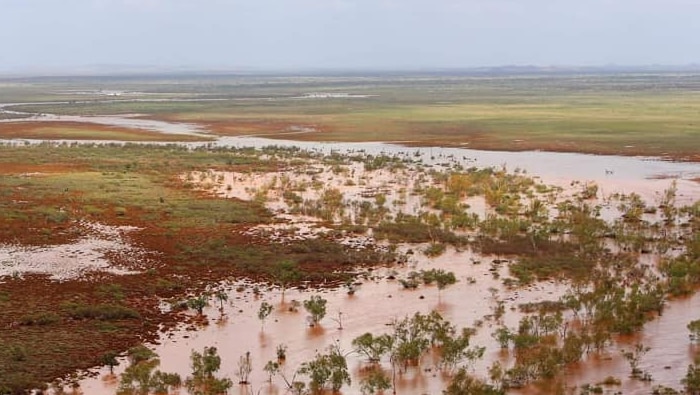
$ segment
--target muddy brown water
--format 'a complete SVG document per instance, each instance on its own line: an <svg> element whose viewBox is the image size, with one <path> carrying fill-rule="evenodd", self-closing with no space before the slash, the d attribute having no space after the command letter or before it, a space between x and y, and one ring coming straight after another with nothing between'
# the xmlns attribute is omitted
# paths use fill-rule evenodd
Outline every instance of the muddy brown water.
<svg viewBox="0 0 700 395"><path fill-rule="evenodd" d="M376 270L376 280L366 280L355 295L349 297L343 289L319 292L329 301L328 315L317 328L307 328L305 311L288 312L288 304L280 304L280 290L266 290L257 298L247 286L246 292L232 292L225 320L217 324L218 311L213 307L208 310L212 325L196 331L180 331L170 335L153 348L162 356L162 370L178 372L184 376L189 372L189 357L191 350L201 350L206 346L216 346L224 359L221 374L236 380L237 360L247 351L251 351L254 367L250 386L234 386L233 394L264 393L285 393L284 382L277 376L270 385L262 368L267 361L274 360L276 346L283 343L289 347L284 370L289 378L302 362L312 359L316 352L323 352L330 344L338 344L343 351L351 351L351 340L367 331L376 334L391 332L390 322L418 312L425 313L435 310L459 327L474 327L478 321L483 321L471 345L487 347L486 356L469 369L478 376L485 377L487 368L495 361L508 362L491 336L497 325L484 317L491 314L494 303L492 289L498 289L498 297L506 302L505 325L514 329L522 315L517 310L518 304L558 299L566 290L566 284L539 283L524 289L505 289L489 270L494 257L479 256L467 251L450 251L433 260L417 252L406 266ZM605 393L649 393L653 385L664 385L678 388L694 350L689 341L686 326L700 308L700 296L671 301L662 316L646 325L642 333L634 337L620 338L602 354L589 356L581 363L566 369L564 380L570 388L602 381L610 375L622 380L622 386L605 388ZM678 201L694 202L700 195L699 185L688 179L699 167L634 158L604 158L582 155L535 153L536 158L521 165L530 174L569 189L578 189L572 178L559 174L558 161L571 161L585 167L587 159L598 165L588 167L585 180L599 183L601 195L636 192L652 204L672 182L659 174L677 177ZM429 355L422 360L421 366L398 376L397 392L404 394L432 394L441 392L450 378L436 368L434 359ZM387 275L395 270L399 279L411 270L441 268L454 271L460 282L438 294L436 287L423 287L417 290L403 290L397 281L386 280ZM650 372L655 380L651 384L629 379L630 368L620 354L620 349L630 349L639 341L652 349L642 360L640 367ZM485 153L484 157L460 160L483 166L494 165L495 160L528 159L527 153ZM343 394L360 394L358 382L364 362L357 354L350 354L348 358L355 385L343 390ZM115 386L95 377L82 383L87 393L111 393ZM274 303L277 308L263 330L256 314L262 300ZM285 300L303 300L318 292L288 291ZM432 155L427 161L454 156L452 150L418 153L423 156ZM553 389L534 385L512 393L548 393ZM367 153L369 144L346 148ZM341 311L344 330L334 320ZM549 166L541 169L543 157L549 159ZM240 185L229 191L230 196L241 191ZM223 185L235 182L226 174ZM416 156L415 152L404 148L403 154ZM422 246L402 246L419 252ZM244 183L257 185L253 176ZM505 265L500 270L502 276L508 275ZM617 163L616 171L605 169ZM383 367L390 369L388 362L383 360ZM381 145L384 155L388 145ZM264 177L256 182L265 184ZM640 169L633 165L645 165Z"/></svg>
<svg viewBox="0 0 700 395"><path fill-rule="evenodd" d="M499 288L499 297L505 299L508 308L521 303L555 299L564 292L565 286L550 283L538 284L524 289L506 290L492 276L488 259L465 252L451 250L442 256L430 260L417 256L402 267L377 269L370 274L377 278L365 280L354 295L348 295L344 289L321 291L286 290L283 304L280 289L263 290L261 297L255 296L249 283L244 292L232 291L225 307L225 315L223 322L216 323L220 315L216 301L206 312L211 321L210 325L195 331L183 330L165 337L154 349L161 357L161 369L186 375L189 371L189 358L191 350L201 350L206 346L216 346L222 358L222 374L236 381L237 359L247 351L251 352L254 368L251 378L252 386L234 386L233 394L246 394L253 388L268 393L284 393L284 382L279 378L274 379L272 387L266 383L267 377L262 368L268 360L276 360L276 347L280 344L288 345L287 358L283 368L290 377L302 362L312 359L316 352L323 352L330 344L338 344L342 350L349 352L354 338L366 332L375 334L390 333L390 322L418 312L427 313L436 310L459 327L472 326L491 312L493 304L490 287ZM430 356L423 358L421 369L414 368L399 376L397 384L400 393L439 393L446 383L446 378L434 365ZM387 276L396 271L399 278L406 275L409 270L441 268L454 271L460 282L440 292L435 286L422 287L416 290L404 290L396 280L387 280ZM306 314L302 307L297 313L288 311L292 300L303 301L316 293L328 300L328 313L319 326L312 328L307 325ZM473 344L488 346L488 356L473 367L476 372L484 372L487 366L499 357L499 351L489 335L494 323L485 321L482 328L473 339ZM360 394L357 375L366 363L360 355L350 354L347 361L356 385L342 390L344 394ZM113 393L114 385L98 377L84 381L81 386L86 393ZM263 330L256 311L263 300L276 305ZM506 325L517 326L519 314L506 314ZM337 321L338 313L342 313L342 331ZM477 280L473 284L468 277Z"/></svg>
<svg viewBox="0 0 700 395"><path fill-rule="evenodd" d="M498 297L506 302L505 325L515 328L522 314L510 310L522 303L555 300L566 290L565 285L548 282L536 284L523 289L508 290L493 278L489 270L492 257L481 257L468 252L451 251L433 260L417 257L403 267L378 269L373 274L376 280L364 280L355 295L348 295L345 290L309 291L286 290L284 304L279 289L264 289L259 297L254 295L251 284L238 284L246 288L243 292L231 291L223 321L215 301L206 311L211 324L196 331L183 330L164 336L160 344L151 347L161 356L161 369L188 375L190 350L201 350L206 346L216 346L222 358L221 375L228 376L236 382L237 360L246 352L250 350L254 366L250 386L233 385L232 394L262 393L267 394L285 393L284 383L278 376L270 385L262 368L267 361L275 359L277 344L288 345L287 358L283 369L289 377L303 361L311 360L316 352L323 352L330 344L338 344L343 351L352 351L351 340L367 331L376 335L391 332L390 321L418 312L425 313L436 310L459 327L472 327L481 319L482 323L471 344L487 347L485 357L471 368L475 374L484 377L488 366L495 361L507 362L490 334L496 327L495 322L483 318L492 312L493 300L490 288L498 288ZM622 379L622 386L606 388L606 392L649 393L652 386L661 384L677 388L696 349L690 344L685 326L700 309L700 293L690 298L670 302L661 317L647 324L639 335L620 339L603 354L590 356L581 363L565 370L565 380L570 387L603 381L608 375ZM397 389L400 394L438 394L445 386L449 377L437 370L430 355L422 359L421 368L412 368L398 376ZM409 270L440 268L454 271L460 282L440 292L433 285L415 290L403 290L397 281L385 279L387 275L396 271L399 278ZM328 313L319 327L308 328L304 309L292 313L288 309L292 300L302 301L318 293L328 300ZM630 349L638 341L652 348L642 360L640 367L650 372L655 380L651 384L629 379L629 365L620 355L620 348ZM112 394L116 388L114 382L105 380L106 369L101 369L99 377L88 379L81 383L84 392L90 394ZM343 389L342 394L359 394L358 376L365 362L359 355L349 354L348 367L353 374L354 386ZM275 304L275 309L262 328L256 312L263 300ZM546 387L532 386L512 393L533 394L550 392ZM342 311L342 331L335 320ZM390 369L388 362L383 360L383 367ZM500 271L505 275L507 268Z"/></svg>

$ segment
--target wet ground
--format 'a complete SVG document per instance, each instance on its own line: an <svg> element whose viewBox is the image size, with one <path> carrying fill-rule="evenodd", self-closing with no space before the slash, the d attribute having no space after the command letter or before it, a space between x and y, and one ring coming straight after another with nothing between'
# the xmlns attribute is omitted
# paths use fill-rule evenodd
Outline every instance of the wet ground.
<svg viewBox="0 0 700 395"><path fill-rule="evenodd" d="M279 290L253 284L231 284L229 300L222 317L214 301L207 311L211 325L195 330L191 328L170 334L153 348L162 358L162 369L188 375L190 350L200 350L207 346L216 346L223 358L222 373L236 381L237 361L240 356L250 350L254 366L250 386L235 387L233 393L285 393L284 382L277 376L270 385L262 368L267 361L274 360L276 347L283 343L288 349L284 370L289 378L300 364L335 343L346 352L352 351L351 340L366 332L377 334L390 332L389 324L395 319L436 310L459 327L474 327L478 329L471 345L486 346L486 356L471 367L476 375L486 378L486 370L495 360L508 364L508 356L503 354L491 335L498 325L490 318L498 298L506 303L505 325L514 328L522 316L517 307L525 303L557 300L567 289L567 283L544 282L521 288L506 288L500 279L508 276L507 262L495 263L500 258L451 249L437 258L428 258L420 252L427 246L403 244L400 249L413 251L406 264L365 273L356 294L348 295L345 289L318 291L287 290L284 303ZM290 208L281 198L282 180L286 178L288 190L304 186L303 199L317 199L324 188L339 188L347 202L375 199L369 192L381 191L387 195L387 205L391 210L409 212L421 209L420 197L413 196L398 204L401 189L422 174L410 166L393 172L385 169L367 172L357 165L350 165L339 174L333 173L333 166L312 163L304 167L267 173L199 172L185 174L181 177L223 197L250 200L263 191L267 204L286 224L263 226L254 231L283 243L290 229L294 237L310 237L327 230L313 217L289 214ZM622 386L605 387L606 393L648 393L653 385L677 387L694 352L685 327L694 316L688 312L700 311L700 297L672 301L662 316L646 325L642 333L636 336L619 338L603 353L589 356L581 363L566 369L565 383L572 388L589 383L596 384L610 375L620 379ZM664 177L654 177L644 171L670 173L678 177L696 170L693 166L628 158L583 158L617 163L616 171L606 171L600 162L585 179L601 185L600 201L616 193L638 193L654 204L672 181ZM438 369L433 358L426 356L420 366L399 376L397 387L399 393L413 394L438 393L444 388L449 377ZM423 286L416 290L404 290L394 278L405 278L409 272L432 268L444 269L455 273L460 282L440 292L433 286ZM629 366L620 354L620 349L627 349L640 341L651 348L639 367L652 373L654 380L651 384L629 379ZM319 293L328 300L328 314L319 327L308 328L305 310L290 312L291 300L301 301ZM700 197L698 184L686 179L677 179L679 201L691 202ZM538 177L562 186L561 196L565 197L583 188L580 183L550 174ZM95 377L81 384L88 393L112 393L115 384ZM263 301L275 304L275 310L263 328L257 317L257 310ZM452 151L435 150L433 162L451 161L488 162L481 158L455 160ZM356 354L349 354L349 365L356 383L366 362ZM548 393L553 389L534 385L513 393ZM539 153L539 159L548 158L551 164L560 154ZM471 204L476 211L487 210L476 198ZM359 394L359 385L343 390L343 394ZM524 162L520 168L538 168L540 162ZM634 160L651 165L640 169L629 164ZM420 150L393 154L419 156L424 155ZM310 187L315 179L324 186L316 190ZM654 263L659 257L650 257L647 263ZM620 213L611 207L611 217ZM257 286L262 291L258 294L253 291ZM629 180L619 184L615 179ZM594 170L603 168L603 175Z"/></svg>
<svg viewBox="0 0 700 395"><path fill-rule="evenodd" d="M523 303L557 299L565 290L566 284L541 283L522 289L507 289L493 276L492 263L495 257L450 249L434 260L419 253L411 255L407 264L366 273L356 293L349 296L344 289L317 291L287 290L283 303L280 290L252 284L229 284L230 299L222 316L214 301L206 311L210 326L184 329L166 335L152 347L161 357L161 369L188 375L190 350L201 350L206 346L217 346L223 360L221 374L236 380L237 360L247 351L251 352L254 368L250 386L235 386L233 393L286 393L279 377L269 384L262 368L268 360L275 360L275 348L282 343L289 348L284 369L290 376L301 362L311 359L316 352L336 343L349 352L352 339L366 332L385 333L391 320L418 312L438 311L459 327L480 327L471 344L487 347L486 357L472 368L477 376L485 376L487 366L503 357L491 335L495 325L485 317L493 312L495 288L497 297L506 302L506 326L515 327L521 315L516 307ZM275 140L274 145L296 146L328 154L336 151L419 159L429 165L495 167L520 171L566 189L580 188L575 182L596 182L602 198L617 193L637 193L650 203L658 202L663 191L676 180L678 204L689 204L700 199L700 164L668 162L647 158L535 152L491 152L454 148L408 148L395 144L367 143L345 144L296 142ZM689 343L686 325L700 310L700 295L691 298L671 301L661 317L647 324L641 334L633 338L621 338L603 355L593 357L567 370L566 382L571 386L598 382L611 375L623 380L622 386L609 388L607 392L648 393L652 385L660 384L677 387L695 350ZM14 246L0 246L0 275L36 271L57 275L77 275L84 269L104 269L100 254L101 249L119 250L122 246L117 232L104 230L97 238L81 240L72 245L20 251ZM412 369L398 379L398 393L407 394L439 393L447 378L437 371L431 358L425 357L421 369ZM455 272L460 282L440 292L433 286L406 291L388 276L403 277L411 270L442 268ZM72 121L99 123L129 127L159 130L169 133L197 133L201 130L186 125L121 117L75 117ZM264 176L226 173L217 191L229 197L250 198L250 192L269 182ZM628 379L629 367L620 355L619 349L628 347L639 341L652 348L641 362L641 369L649 369L655 381L650 384ZM328 300L328 314L319 327L308 328L305 311L289 312L292 300L304 300L319 292ZM104 368L100 376L81 382L85 394L112 394L116 389L114 381L103 380ZM220 138L215 144L242 147L271 145L271 140L255 138ZM263 328L256 316L261 301L273 302L275 309ZM362 359L353 353L348 359L355 383L363 364ZM396 175L384 174L363 186L382 188ZM51 254L61 259L43 265L42 254ZM419 251L426 246L403 245L401 249ZM532 387L521 392L541 393L549 390ZM274 211L285 208L272 199L269 203ZM344 394L359 394L359 386L355 385ZM498 269L504 277L508 273L504 264ZM259 296L253 292L255 286L262 290ZM345 188L346 194L362 193ZM408 201L406 206L415 207L416 201ZM416 174L404 174L409 181ZM210 180L216 185L219 174ZM363 181L358 173L356 185ZM79 268L74 270L72 263L78 263Z"/></svg>

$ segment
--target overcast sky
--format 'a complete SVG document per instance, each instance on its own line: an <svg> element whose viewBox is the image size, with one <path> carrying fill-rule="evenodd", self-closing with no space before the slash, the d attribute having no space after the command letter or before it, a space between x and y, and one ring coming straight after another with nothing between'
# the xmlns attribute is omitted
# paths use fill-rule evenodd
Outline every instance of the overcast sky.
<svg viewBox="0 0 700 395"><path fill-rule="evenodd" d="M206 69L248 68L269 69L398 69L453 68L508 65L681 65L700 62L700 0L287 0L0 0L0 71L79 69L97 65L134 65L170 68L184 67Z"/></svg>

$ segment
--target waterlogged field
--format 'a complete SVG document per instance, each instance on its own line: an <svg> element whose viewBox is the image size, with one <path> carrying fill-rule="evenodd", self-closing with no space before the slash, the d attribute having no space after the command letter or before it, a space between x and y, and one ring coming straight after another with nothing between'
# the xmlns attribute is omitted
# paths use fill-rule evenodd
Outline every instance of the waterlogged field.
<svg viewBox="0 0 700 395"><path fill-rule="evenodd" d="M700 125L696 120L700 110L699 77L693 74L604 74L600 75L462 76L457 75L318 77L172 77L93 79L87 78L56 81L9 82L12 89L0 92L0 103L43 102L48 103L4 107L5 112L12 111L25 115L50 114L81 116L138 114L147 119L199 124L215 135L254 135L312 141L394 141L417 145L466 146L479 149L515 150L536 150L658 156L696 160L700 147Z"/></svg>
<svg viewBox="0 0 700 395"><path fill-rule="evenodd" d="M48 102L0 107L0 133L13 131L0 149L0 393L20 393L31 388L91 394L180 393L290 394L343 393L461 394L538 393L692 393L700 388L700 296L700 167L695 163L664 162L653 159L549 153L484 152L459 148L413 148L384 144L332 144L224 137L217 135L263 135L267 137L348 141L389 140L431 145L648 154L692 161L697 159L695 77L685 75L572 77L250 78L191 79L174 86L169 79L68 80L35 86L12 81L5 103ZM89 142L94 127L96 140L150 140L160 144ZM59 137L76 141L40 142Z"/></svg>

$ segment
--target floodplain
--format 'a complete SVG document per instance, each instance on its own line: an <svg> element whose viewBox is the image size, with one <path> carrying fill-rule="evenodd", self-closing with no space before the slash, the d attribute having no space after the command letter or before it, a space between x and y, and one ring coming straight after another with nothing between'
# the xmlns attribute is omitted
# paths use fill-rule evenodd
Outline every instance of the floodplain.
<svg viewBox="0 0 700 395"><path fill-rule="evenodd" d="M671 393L697 390L699 382L700 297L700 183L697 75L635 75L543 76L185 77L136 78L9 81L0 98L0 193L0 303L3 326L0 335L0 393L20 393L31 388L90 393L293 393L575 393ZM204 375L196 361L221 362ZM161 357L144 353L141 343Z"/></svg>

